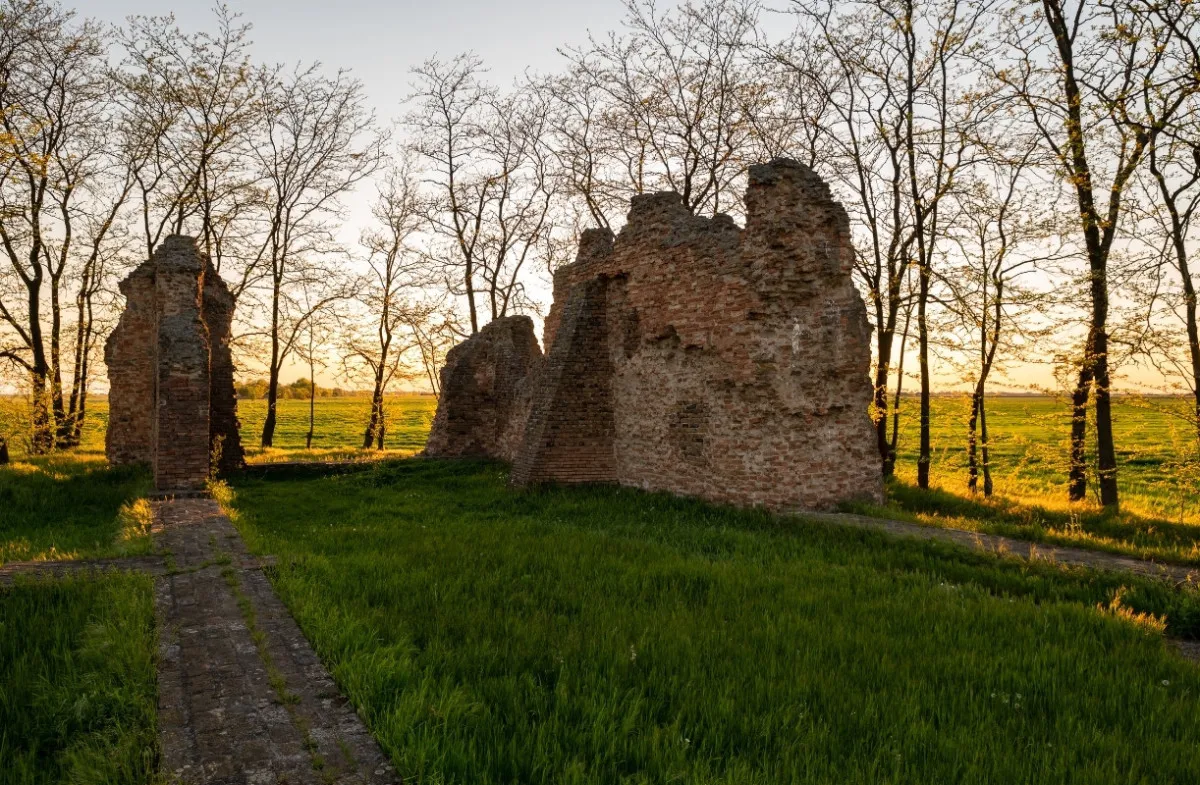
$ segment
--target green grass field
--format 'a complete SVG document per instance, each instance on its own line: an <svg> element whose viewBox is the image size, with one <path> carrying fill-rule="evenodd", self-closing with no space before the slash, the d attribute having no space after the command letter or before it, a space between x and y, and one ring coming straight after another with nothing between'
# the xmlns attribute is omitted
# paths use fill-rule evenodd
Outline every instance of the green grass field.
<svg viewBox="0 0 1200 785"><path fill-rule="evenodd" d="M900 783L1192 783L1200 764L1200 672L1173 652L1162 634L1200 639L1200 592L1144 580L1009 562L943 545L905 541L616 488L566 488L519 494L506 487L504 466L468 462L391 461L329 476L305 467L266 479L239 476L217 490L254 551L279 557L271 579L329 667L411 783L887 782ZM154 757L152 647L148 583L107 579L29 583L0 591L0 677L23 684L0 704L1 759L0 782L148 782ZM1187 489L1179 518L1167 519L1180 479L1169 416L1128 401L1118 413L1128 425L1121 484L1130 510L1116 517L1058 503L1059 471L1051 460L1067 432L1049 400L997 399L993 420L996 476L1003 497L987 504L963 497L962 440L953 400L940 398L935 476L942 490L919 493L906 482L913 455L905 453L887 505L869 512L1189 561L1200 539ZM0 399L0 426L13 438L17 462L0 471L0 561L142 553L148 548L145 470L108 468L103 461L104 401L95 403L80 451L30 459L19 450L20 408ZM381 453L357 450L368 407L365 398L319 400L316 448L303 450L307 402L282 401L275 449L250 451L254 462L370 458ZM386 457L410 455L422 446L434 409L431 397L392 398ZM255 446L265 405L241 403L245 442Z"/></svg>
<svg viewBox="0 0 1200 785"><path fill-rule="evenodd" d="M133 785L150 782L157 764L155 658L151 580L144 575L108 574L101 577L77 577L46 581L24 581L0 591L0 785L36 785L58 783L85 785Z"/></svg>
<svg viewBox="0 0 1200 785"><path fill-rule="evenodd" d="M1118 479L1124 508L1141 516L1184 522L1200 523L1200 457L1194 428L1187 419L1189 401L1182 398L1150 398L1120 397L1114 407L1115 442L1118 450ZM997 397L989 400L988 411L992 468L997 493L1022 502L1062 509L1067 507L1066 492L1070 419L1069 401L1040 397ZM970 401L962 396L938 396L932 400L932 479L935 486L953 493L964 494L967 488L967 425ZM896 476L903 482L915 482L919 426L917 400L905 398L902 402L901 434ZM1089 447L1094 462L1094 436L1090 436ZM1089 489L1093 496L1097 491L1093 481Z"/></svg>
<svg viewBox="0 0 1200 785"><path fill-rule="evenodd" d="M1133 612L1156 613L1175 634L1200 635L1200 595L1165 585L1004 561L946 546L906 541L621 489L572 488L521 493L508 489L503 466L461 462L405 461L326 478L307 471L268 480L239 479L223 499L254 552L278 555L272 581L318 651L409 782L428 783L957 783L1193 783L1200 768L1200 670L1170 651L1154 624L1133 620Z"/></svg>

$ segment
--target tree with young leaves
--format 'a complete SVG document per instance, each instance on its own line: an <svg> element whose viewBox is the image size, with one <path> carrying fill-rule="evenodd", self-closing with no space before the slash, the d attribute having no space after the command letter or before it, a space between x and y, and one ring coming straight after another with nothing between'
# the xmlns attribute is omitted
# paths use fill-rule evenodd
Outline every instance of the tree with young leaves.
<svg viewBox="0 0 1200 785"><path fill-rule="evenodd" d="M1146 0L1042 0L1033 7L1013 1L999 21L1008 56L990 62L993 78L1005 88L1007 99L1025 115L1064 181L1072 187L1078 217L1077 242L1086 265L1084 281L1090 308L1072 396L1069 498L1079 501L1086 497L1088 464L1086 446L1089 402L1094 399L1099 494L1102 505L1115 509L1119 503L1112 405L1110 310L1111 306L1110 261L1120 231L1128 224L1130 187L1149 150L1184 108L1195 90L1195 78L1173 53L1180 44L1178 33L1158 16L1157 3Z"/></svg>
<svg viewBox="0 0 1200 785"><path fill-rule="evenodd" d="M132 184L126 160L108 144L108 130L121 114L111 100L113 90L107 71L107 31L43 0L8 0L0 5L0 255L5 259L0 279L0 360L19 369L26 377L31 403L30 450L36 454L78 443L90 374L90 361L97 341L95 303L114 270L122 239L118 224Z"/></svg>

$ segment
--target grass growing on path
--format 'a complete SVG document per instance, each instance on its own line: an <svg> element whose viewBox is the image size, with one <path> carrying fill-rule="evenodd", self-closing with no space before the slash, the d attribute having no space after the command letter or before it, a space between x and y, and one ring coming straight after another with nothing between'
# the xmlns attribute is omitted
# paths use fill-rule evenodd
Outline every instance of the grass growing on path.
<svg viewBox="0 0 1200 785"><path fill-rule="evenodd" d="M409 782L428 783L915 783L1192 783L1200 765L1200 671L1169 650L1150 619L1132 620L1136 611L1159 613L1177 633L1200 633L1197 595L1150 582L1006 562L934 543L907 542L619 489L566 489L517 494L505 487L505 471L496 465L413 460L335 477L240 481L226 500L253 551L279 555L274 585Z"/></svg>
<svg viewBox="0 0 1200 785"><path fill-rule="evenodd" d="M134 785L150 782L155 770L157 750L155 726L156 699L151 579L145 576L119 573L93 577L74 577L50 581L21 581L15 586L0 588L0 785L36 785L47 783Z"/></svg>

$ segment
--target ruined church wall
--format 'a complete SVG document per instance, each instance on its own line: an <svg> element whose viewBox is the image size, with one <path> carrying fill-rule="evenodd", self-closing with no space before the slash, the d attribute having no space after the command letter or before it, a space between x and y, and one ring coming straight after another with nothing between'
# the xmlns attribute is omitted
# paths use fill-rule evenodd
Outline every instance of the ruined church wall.
<svg viewBox="0 0 1200 785"><path fill-rule="evenodd" d="M823 509L849 498L882 498L882 483L868 415L870 346L865 307L851 280L852 251L847 217L818 176L795 162L781 161L751 169L745 231L724 215L707 221L690 215L676 194L635 197L627 225L615 240L608 232L588 232L582 240L578 261L555 274L555 304L546 321L546 341L553 358L572 309L588 281L606 280L603 332L610 362L582 364L569 384L584 390L608 386L613 420L610 444L575 443L599 464L613 455L615 480L626 485L703 497L714 501L774 508ZM576 468L558 469L552 457L522 455L517 464L541 462L541 474L513 473L516 483L543 479L575 482ZM566 422L592 417L591 407L577 404L565 385L550 416ZM546 416L535 404L533 418ZM525 446L537 453L536 439Z"/></svg>
<svg viewBox="0 0 1200 785"><path fill-rule="evenodd" d="M155 378L151 371L156 365L157 329L155 315L155 288L152 264L146 262L118 285L128 304L105 344L104 358L110 383L109 401L109 419L105 437L107 458L114 465L141 463L149 464L152 459L151 438L155 408Z"/></svg>
<svg viewBox="0 0 1200 785"><path fill-rule="evenodd" d="M425 450L428 457L478 457L514 461L522 440L534 392L533 383L542 365L542 353L535 337L532 320L524 315L496 319L450 351L440 374L441 394Z"/></svg>

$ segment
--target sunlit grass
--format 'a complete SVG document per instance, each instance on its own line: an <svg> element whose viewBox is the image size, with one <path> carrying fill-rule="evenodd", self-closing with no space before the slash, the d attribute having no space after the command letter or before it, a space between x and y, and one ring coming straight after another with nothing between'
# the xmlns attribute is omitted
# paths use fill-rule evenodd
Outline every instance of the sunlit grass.
<svg viewBox="0 0 1200 785"><path fill-rule="evenodd" d="M1005 561L936 543L911 542L621 489L571 488L522 493L507 488L505 468L491 464L408 460L358 473L237 480L221 494L254 552L277 554L273 583L407 781L437 783L931 783L1074 783L1187 782L1200 767L1200 672L1171 651L1160 634L1200 635L1200 597L1153 581Z"/></svg>
<svg viewBox="0 0 1200 785"><path fill-rule="evenodd" d="M149 510L142 498L150 487L149 473L142 467L110 468L99 456L59 454L16 463L0 469L0 564L13 561L88 558L146 554L150 550Z"/></svg>

